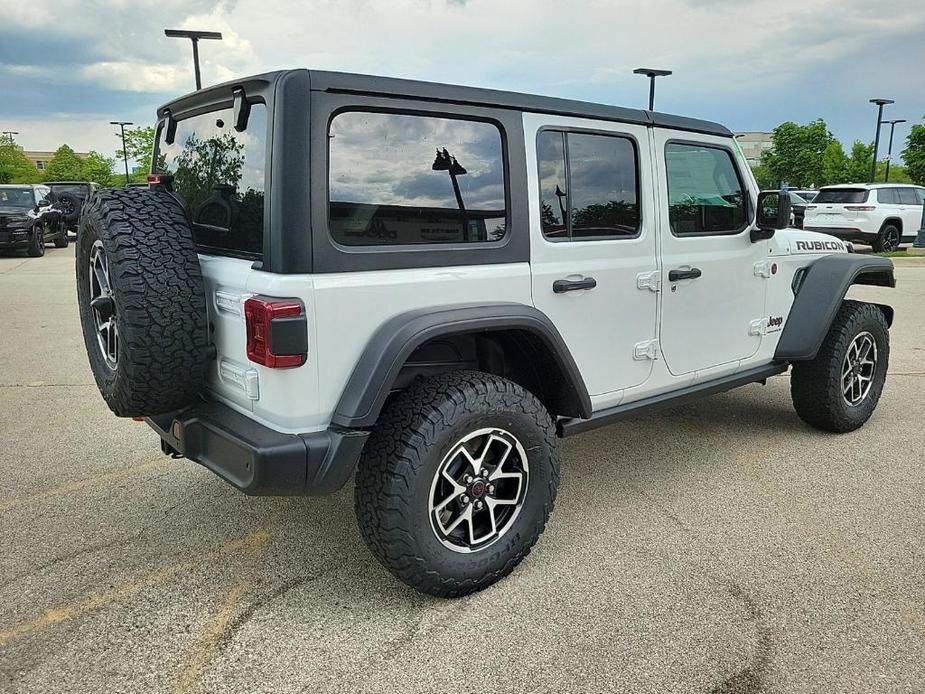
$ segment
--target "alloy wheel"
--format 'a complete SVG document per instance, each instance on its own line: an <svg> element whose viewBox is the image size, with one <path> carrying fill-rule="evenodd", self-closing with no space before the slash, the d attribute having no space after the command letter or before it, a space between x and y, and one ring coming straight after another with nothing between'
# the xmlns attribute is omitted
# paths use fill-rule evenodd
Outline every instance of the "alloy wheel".
<svg viewBox="0 0 925 694"><path fill-rule="evenodd" d="M527 455L520 441L510 433L500 428L483 428L469 433L455 444L439 465L432 483L429 498L429 512L432 528L438 540L446 547L456 552L469 553L482 550L500 539L512 527L522 508L527 492L529 471Z"/></svg>
<svg viewBox="0 0 925 694"><path fill-rule="evenodd" d="M877 346L872 334L865 331L856 336L849 346L842 367L842 391L845 402L850 406L857 406L867 397L872 386L877 366Z"/></svg>
<svg viewBox="0 0 925 694"><path fill-rule="evenodd" d="M109 368L115 370L118 362L118 328L116 320L115 303L113 299L108 264L101 241L96 240L91 250L89 261L90 306L93 316L98 346L105 362Z"/></svg>

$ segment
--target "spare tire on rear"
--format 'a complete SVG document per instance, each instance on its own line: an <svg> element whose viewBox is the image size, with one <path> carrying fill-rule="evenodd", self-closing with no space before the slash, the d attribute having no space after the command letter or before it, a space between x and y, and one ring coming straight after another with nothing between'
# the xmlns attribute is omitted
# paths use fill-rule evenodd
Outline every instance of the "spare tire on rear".
<svg viewBox="0 0 925 694"><path fill-rule="evenodd" d="M78 231L76 255L76 273L79 309L86 349L95 380L108 406L118 416L150 416L178 410L196 400L203 386L210 355L204 285L191 229L179 204L168 192L143 188L103 189L92 194L85 204Z"/></svg>
<svg viewBox="0 0 925 694"><path fill-rule="evenodd" d="M75 224L78 220L83 202L79 197L72 193L67 192L57 193L57 199L65 221L68 225Z"/></svg>

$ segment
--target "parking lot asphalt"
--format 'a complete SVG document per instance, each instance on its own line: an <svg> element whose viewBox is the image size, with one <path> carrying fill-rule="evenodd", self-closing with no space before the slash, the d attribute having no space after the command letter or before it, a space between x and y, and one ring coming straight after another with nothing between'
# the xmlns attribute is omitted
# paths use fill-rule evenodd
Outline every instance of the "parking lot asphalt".
<svg viewBox="0 0 925 694"><path fill-rule="evenodd" d="M551 522L532 555L508 578L484 592L452 602L421 596L397 582L369 556L354 524L351 488L327 498L247 498L195 463L166 459L147 426L111 416L95 387L87 364L76 312L72 247L35 259L0 257L0 692L699 692L721 694L771 692L921 692L925 686L925 429L921 423L925 400L925 266L897 268L899 289L863 288L851 294L895 305L890 374L880 407L866 427L842 437L819 433L802 424L790 406L787 376L569 439L563 445L561 490Z"/></svg>

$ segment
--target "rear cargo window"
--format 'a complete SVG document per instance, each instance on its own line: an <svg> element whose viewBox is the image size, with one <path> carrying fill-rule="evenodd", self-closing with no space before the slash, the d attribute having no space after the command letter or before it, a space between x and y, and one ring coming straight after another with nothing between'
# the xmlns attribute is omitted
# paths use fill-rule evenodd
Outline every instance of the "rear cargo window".
<svg viewBox="0 0 925 694"><path fill-rule="evenodd" d="M329 224L332 237L338 243L351 246L491 242L500 240L505 236L507 225L504 167L500 129L489 123L430 116L353 111L341 113L332 120L329 133Z"/></svg>
<svg viewBox="0 0 925 694"><path fill-rule="evenodd" d="M264 204L267 115L265 104L255 103L251 108L246 130L238 133L233 126L233 112L231 108L215 111L178 121L173 144L166 144L162 127L154 161L154 171L174 175L174 189L188 206L192 222L194 239L203 252L258 259L262 254L264 231Z"/></svg>
<svg viewBox="0 0 925 694"><path fill-rule="evenodd" d="M837 204L844 203L861 203L867 201L869 191L864 189L827 189L821 190L813 200L813 204L828 203L833 203Z"/></svg>

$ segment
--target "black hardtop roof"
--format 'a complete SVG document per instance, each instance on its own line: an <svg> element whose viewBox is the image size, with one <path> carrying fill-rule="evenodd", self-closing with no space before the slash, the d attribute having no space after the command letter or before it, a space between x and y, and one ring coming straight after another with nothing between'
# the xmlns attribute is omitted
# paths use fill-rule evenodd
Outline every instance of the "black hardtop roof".
<svg viewBox="0 0 925 694"><path fill-rule="evenodd" d="M312 91L321 91L395 97L407 97L437 102L471 105L603 120L661 127L726 137L732 137L733 133L723 125L709 121L652 111L552 97L541 96L483 88L461 86L413 80L348 73L314 70L308 70ZM283 70L234 80L191 93L172 101L158 109L158 117L162 118L166 109L178 113L193 108L214 92L228 91L228 99L232 87L260 84L271 85L298 70Z"/></svg>

